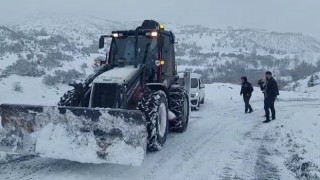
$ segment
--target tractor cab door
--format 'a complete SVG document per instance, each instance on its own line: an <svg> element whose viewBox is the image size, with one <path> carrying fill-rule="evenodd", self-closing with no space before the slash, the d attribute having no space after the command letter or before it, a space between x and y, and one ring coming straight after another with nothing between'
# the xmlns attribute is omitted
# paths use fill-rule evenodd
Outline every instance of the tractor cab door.
<svg viewBox="0 0 320 180"><path fill-rule="evenodd" d="M162 55L164 63L165 63L163 67L163 72L165 81L167 81L167 84L168 86L172 84L175 79L176 74L175 61L174 43L171 38L171 37L167 35L163 35L163 42Z"/></svg>

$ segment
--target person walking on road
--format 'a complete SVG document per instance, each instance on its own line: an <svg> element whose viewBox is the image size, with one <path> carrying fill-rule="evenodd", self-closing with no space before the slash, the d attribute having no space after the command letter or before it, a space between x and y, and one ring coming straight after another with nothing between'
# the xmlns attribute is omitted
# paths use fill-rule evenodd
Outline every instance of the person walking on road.
<svg viewBox="0 0 320 180"><path fill-rule="evenodd" d="M266 81L265 83L260 79L258 83L260 86L261 91L264 93L264 104L265 114L266 120L262 122L265 123L269 123L270 121L270 113L269 108L271 111L272 116L272 120L276 120L276 114L275 110L274 103L276 99L279 94L279 91L278 86L276 81L273 77L271 72L269 71L268 71L265 73Z"/></svg>
<svg viewBox="0 0 320 180"><path fill-rule="evenodd" d="M244 77L241 77L242 84L241 85L241 90L240 95L244 96L243 97L243 98L245 105L245 111L246 115L248 113L252 113L253 111L253 110L250 104L250 99L252 95L253 90L254 90L251 83L248 82L247 77L243 76Z"/></svg>

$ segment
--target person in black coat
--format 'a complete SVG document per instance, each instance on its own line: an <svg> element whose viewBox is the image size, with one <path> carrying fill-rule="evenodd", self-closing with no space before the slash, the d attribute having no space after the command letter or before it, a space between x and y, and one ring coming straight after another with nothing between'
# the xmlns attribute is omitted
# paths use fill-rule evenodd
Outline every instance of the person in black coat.
<svg viewBox="0 0 320 180"><path fill-rule="evenodd" d="M241 90L240 95L243 95L243 99L245 104L245 113L252 113L253 111L253 110L250 104L250 99L252 95L253 89L252 84L247 81L247 77L243 76L245 77L241 77L242 82L241 86Z"/></svg>
<svg viewBox="0 0 320 180"><path fill-rule="evenodd" d="M276 114L275 110L274 103L276 99L279 94L279 90L278 87L276 80L272 77L272 73L269 71L267 71L265 75L266 77L266 81L264 84L261 79L260 81L259 79L259 83L261 91L264 93L264 105L266 120L262 123L266 123L270 122L270 113L269 108L271 111L272 116L272 120L276 120Z"/></svg>

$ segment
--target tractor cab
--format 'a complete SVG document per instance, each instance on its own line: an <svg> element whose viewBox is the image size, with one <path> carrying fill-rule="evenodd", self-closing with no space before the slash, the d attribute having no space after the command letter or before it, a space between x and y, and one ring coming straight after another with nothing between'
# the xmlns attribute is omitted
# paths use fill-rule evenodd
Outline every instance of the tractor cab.
<svg viewBox="0 0 320 180"><path fill-rule="evenodd" d="M99 41L99 48L103 48L105 43L105 38L112 38L111 42L110 49L107 60L108 64L114 67L132 66L135 68L139 68L143 66L146 68L146 80L149 82L162 82L168 78L172 78L176 75L175 68L175 64L174 47L175 39L173 33L169 31L164 30L164 26L155 21L151 20L145 20L139 27L134 30L118 31L113 31L112 35L102 36Z"/></svg>

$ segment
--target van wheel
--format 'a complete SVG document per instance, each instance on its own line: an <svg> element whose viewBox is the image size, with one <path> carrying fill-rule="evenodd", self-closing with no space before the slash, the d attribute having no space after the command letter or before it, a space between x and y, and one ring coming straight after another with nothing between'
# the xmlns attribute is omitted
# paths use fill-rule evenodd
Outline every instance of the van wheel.
<svg viewBox="0 0 320 180"><path fill-rule="evenodd" d="M205 103L205 97L203 97L200 103L203 104Z"/></svg>
<svg viewBox="0 0 320 180"><path fill-rule="evenodd" d="M195 106L195 110L198 111L199 111L200 107L200 101L198 101L198 104L196 108Z"/></svg>

